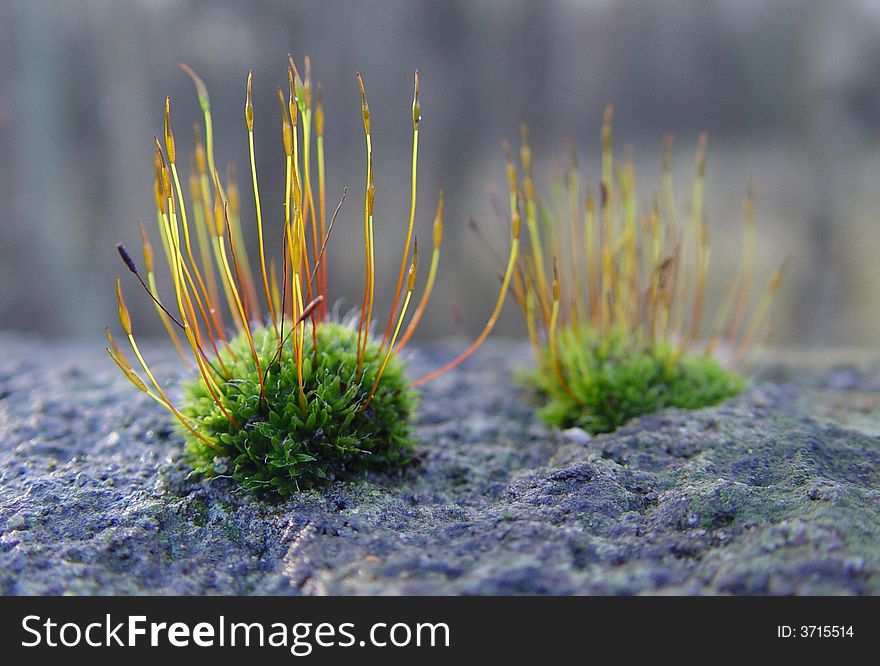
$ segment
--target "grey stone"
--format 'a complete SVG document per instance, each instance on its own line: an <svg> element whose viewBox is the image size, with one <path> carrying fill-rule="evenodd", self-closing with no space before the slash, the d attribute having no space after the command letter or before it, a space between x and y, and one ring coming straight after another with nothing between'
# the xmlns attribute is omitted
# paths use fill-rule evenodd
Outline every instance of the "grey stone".
<svg viewBox="0 0 880 666"><path fill-rule="evenodd" d="M580 444L584 445L590 442L591 438L590 434L580 428L572 427L561 431L560 435L564 441L576 444Z"/></svg>
<svg viewBox="0 0 880 666"><path fill-rule="evenodd" d="M17 594L880 594L880 415L869 406L880 403L876 370L853 368L833 374L791 366L764 368L741 396L716 407L692 412L668 410L638 419L609 435L555 434L536 420L526 392L506 379L517 364L528 362L527 345L495 340L441 381L425 386L417 426L417 462L409 467L305 492L283 502L242 491L228 477L208 481L191 475L169 415L125 381L96 344L51 343L2 333L0 343L0 593ZM174 398L183 372L167 347L145 345L146 352ZM439 365L454 352L450 344L414 350L409 368L414 378Z"/></svg>

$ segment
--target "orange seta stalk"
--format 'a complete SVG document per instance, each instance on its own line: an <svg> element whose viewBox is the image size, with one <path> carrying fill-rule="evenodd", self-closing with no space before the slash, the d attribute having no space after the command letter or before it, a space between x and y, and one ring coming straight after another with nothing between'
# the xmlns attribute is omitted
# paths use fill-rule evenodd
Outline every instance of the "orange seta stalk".
<svg viewBox="0 0 880 666"><path fill-rule="evenodd" d="M511 234L512 238L511 247L506 270L502 281L502 285L494 308L482 332L467 350L451 361L437 370L413 382L411 386L416 387L434 379L454 368L471 356L484 342L494 327L504 303L518 256L521 220L518 210L514 207L512 214Z"/></svg>

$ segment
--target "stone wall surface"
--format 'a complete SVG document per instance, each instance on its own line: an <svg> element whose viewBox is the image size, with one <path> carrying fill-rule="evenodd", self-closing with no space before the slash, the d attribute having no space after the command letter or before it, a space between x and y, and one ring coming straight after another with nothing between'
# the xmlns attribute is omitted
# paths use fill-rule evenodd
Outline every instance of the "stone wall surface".
<svg viewBox="0 0 880 666"><path fill-rule="evenodd" d="M417 422L417 461L407 469L308 491L283 502L241 491L229 478L206 480L190 476L170 415L127 383L98 346L46 342L0 334L0 593L13 594L880 594L880 373L877 366L840 366L822 371L789 364L763 367L742 395L719 406L694 412L670 410L638 419L614 433L591 438L581 431L550 431L536 419L525 392L509 379L513 369L530 362L528 349L517 342L492 341L462 367L425 386ZM413 377L435 367L461 343L420 348L410 360ZM147 350L174 395L182 370L165 347Z"/></svg>

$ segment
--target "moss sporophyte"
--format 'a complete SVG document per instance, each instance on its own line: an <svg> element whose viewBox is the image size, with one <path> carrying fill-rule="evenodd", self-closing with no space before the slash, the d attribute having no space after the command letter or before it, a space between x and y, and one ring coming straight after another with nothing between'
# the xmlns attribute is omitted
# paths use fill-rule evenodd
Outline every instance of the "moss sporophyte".
<svg viewBox="0 0 880 666"><path fill-rule="evenodd" d="M414 80L410 207L391 311L378 329L373 318L376 283L374 220L375 195L370 113L363 81L357 74L366 149L366 169L362 212L364 283L356 323L333 322L327 308L328 271L325 255L341 202L327 221L323 111L320 86L313 88L309 59L301 77L292 58L288 58L288 98L278 89L286 185L284 206L264 225L255 157L252 73L248 76L245 112L258 249L258 270L254 272L243 238L238 188L231 172L223 182L215 166L211 108L206 85L189 68L182 66L195 85L204 121L204 131L197 125L186 201L178 166L168 98L165 102L164 142L157 139L154 152L156 220L169 273L173 304L161 301L152 245L142 225L143 273L122 245L117 248L124 263L146 292L181 358L195 373L176 404L158 381L138 347L119 278L116 283L119 320L140 369L136 371L107 329L108 353L129 380L177 418L194 470L210 476L224 469L246 489L275 491L283 495L328 479L347 477L366 468L402 464L411 458L413 447L409 421L417 402L415 387L451 369L470 356L489 335L505 299L518 255L519 221L513 219L509 259L497 302L482 333L465 352L438 370L412 383L406 378L400 354L421 320L436 278L443 230L443 195L439 197L433 229L433 251L425 286L414 310L410 308L416 286L419 246L414 236L420 108L418 72ZM281 243L281 266L266 257L267 245Z"/></svg>
<svg viewBox="0 0 880 666"><path fill-rule="evenodd" d="M715 404L742 391L746 380L733 370L769 333L766 314L783 276L781 268L772 274L762 296L753 300L752 289L755 255L754 203L750 192L745 201L742 261L737 274L731 277L713 319L704 325L710 246L703 201L707 137L700 136L689 218L680 221L675 201L671 163L671 138L664 143L662 185L645 210L638 210L632 157L619 161L612 150L612 108L607 107L601 132L602 148L598 188L582 182L573 147L565 174L546 201L536 193L527 127L523 126L518 166L505 145L510 209L525 220L528 243L516 260L511 292L522 310L537 366L521 376L543 402L539 416L559 427L579 426L591 433L609 432L636 416L665 407L696 408Z"/></svg>

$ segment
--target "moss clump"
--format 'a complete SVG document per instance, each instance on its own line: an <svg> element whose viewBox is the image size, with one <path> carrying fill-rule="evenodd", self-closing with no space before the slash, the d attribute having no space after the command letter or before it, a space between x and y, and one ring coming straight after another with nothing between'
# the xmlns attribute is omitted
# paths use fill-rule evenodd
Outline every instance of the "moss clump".
<svg viewBox="0 0 880 666"><path fill-rule="evenodd" d="M743 236L740 268L726 279L727 287L720 299L711 292L709 231L704 204L707 137L699 137L696 159L696 174L687 213L683 216L673 187L671 141L664 142L662 185L654 196L646 199L636 191L636 172L631 156L621 160L614 154L612 136L612 107L605 110L601 134L601 157L596 179L583 179L573 147L563 180L554 179L549 199L538 194L527 127L522 128L518 165L508 145L505 157L512 217L524 220L529 242L521 253L514 276L514 295L524 317L537 368L525 376L546 401L539 415L554 426L580 426L593 433L609 432L636 416L671 406L692 409L715 404L740 392L746 381L720 362L721 355L734 367L744 361L771 332L766 316L782 279L783 266L773 272L758 299L753 294L756 241L753 201L749 193L744 203Z"/></svg>
<svg viewBox="0 0 880 666"><path fill-rule="evenodd" d="M285 164L284 222L273 227L283 261L268 261L254 145L253 73L248 74L244 118L248 136L250 169L259 252L259 271L250 260L243 233L241 199L232 169L223 185L215 166L213 123L207 86L189 67L181 66L194 82L204 118L204 134L197 127L188 202L179 176L169 97L165 100L164 145L157 139L154 154L154 187L157 221L174 292L171 311L158 297L153 247L142 226L143 274L123 245L116 246L123 263L148 295L181 358L192 356L201 376L185 386L185 403L178 408L156 379L137 344L118 276L116 287L119 320L145 379L138 373L107 328L108 354L127 379L176 418L196 472L225 475L223 459L232 459L231 475L249 490L275 489L281 496L326 479L348 476L369 466L391 466L407 461L412 451L408 422L417 401L412 389L452 369L472 355L493 329L510 286L519 246L519 221L512 218L509 262L493 312L479 337L453 361L409 384L404 378L400 355L420 323L437 277L443 232L444 199L441 192L434 221L430 264L421 297L414 300L419 254L415 230L418 150L421 115L419 72L414 73L410 205L397 279L380 344L371 341L370 330L382 331L381 317L375 310L376 248L385 245L373 229L375 192L370 113L363 79L357 74L365 141L367 169L363 201L364 287L355 330L329 321L328 268L325 251L346 193L328 221L324 144L325 117L319 86L313 87L310 59L306 58L302 77L292 57L288 56L288 97L278 90Z"/></svg>
<svg viewBox="0 0 880 666"><path fill-rule="evenodd" d="M409 418L416 406L417 396L403 375L404 364L393 354L380 378L375 394L363 408L383 361L383 351L377 343L368 341L361 371L357 372L357 330L336 323L324 322L317 326L317 357L310 327L305 328L302 369L304 408L301 402L296 364L289 361L294 353L292 335L285 343L279 363L275 331L270 327L253 330L253 337L261 367L268 368L263 398L248 339L242 334L221 351L216 365L224 365L234 379L219 384L220 401L239 428L221 411L201 377L185 385L185 399L180 411L221 448L217 451L182 427L192 465L200 473L215 474L222 458L230 458L232 477L248 490L274 490L283 496L327 480L350 476L372 466L379 467L404 464L411 459L413 443L410 437Z"/></svg>
<svg viewBox="0 0 880 666"><path fill-rule="evenodd" d="M575 335L569 327L560 331L558 339L558 365L555 369L549 349L542 361L543 372L533 371L523 375L525 382L535 387L546 401L538 413L546 422L559 427L580 427L593 434L610 432L635 417L667 407L694 409L714 405L739 393L745 387L745 379L725 368L715 359L706 355L680 355L670 345L662 344L640 348L621 335L606 337ZM560 374L565 383L559 381Z"/></svg>

